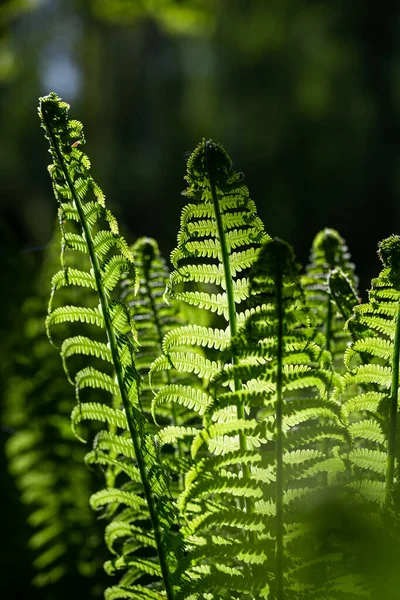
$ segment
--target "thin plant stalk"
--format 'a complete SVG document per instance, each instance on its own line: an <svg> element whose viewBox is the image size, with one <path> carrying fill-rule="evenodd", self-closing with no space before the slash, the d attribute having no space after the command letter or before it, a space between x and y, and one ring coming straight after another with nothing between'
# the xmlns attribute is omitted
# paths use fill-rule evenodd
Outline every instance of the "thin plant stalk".
<svg viewBox="0 0 400 600"><path fill-rule="evenodd" d="M399 305L397 315L394 344L394 350L392 360L392 375L390 401L389 426L388 451L386 470L385 501L388 505L389 501L390 503L394 479L395 463L397 428L398 396L399 376L400 341L400 303Z"/></svg>

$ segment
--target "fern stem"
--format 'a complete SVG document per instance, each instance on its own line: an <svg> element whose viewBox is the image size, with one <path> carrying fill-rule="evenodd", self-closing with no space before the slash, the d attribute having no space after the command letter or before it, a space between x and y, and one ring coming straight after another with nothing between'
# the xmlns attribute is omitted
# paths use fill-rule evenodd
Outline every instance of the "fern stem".
<svg viewBox="0 0 400 600"><path fill-rule="evenodd" d="M396 446L397 421L398 401L399 369L400 347L400 303L398 308L394 344L394 349L392 363L392 373L391 390L390 405L389 428L388 451L386 473L385 502L388 504L391 500L394 477Z"/></svg>
<svg viewBox="0 0 400 600"><path fill-rule="evenodd" d="M330 291L328 294L328 301L325 328L325 338L326 350L332 354L332 330L333 308L333 304ZM323 443L323 449L326 456L328 456L329 452L329 440L325 439ZM327 393L328 399L331 395L332 389L332 382L330 382L327 387ZM328 476L326 473L324 477L325 481L325 486L328 481ZM332 363L331 370L331 378L333 375L333 369L334 367Z"/></svg>
<svg viewBox="0 0 400 600"><path fill-rule="evenodd" d="M101 273L90 230L86 221L81 202L64 161L64 157L58 146L57 140L46 114L44 104L42 103L41 112L55 151L74 200L87 245L90 260L93 270L98 294L103 315L105 328L110 347L119 388L136 457L153 529L166 593L168 600L173 600L173 593L168 563L162 537L161 525L158 516L154 497L151 487L142 451L140 436L135 426L132 408L124 382L122 365L119 356L115 334L111 322L107 297L101 278Z"/></svg>
<svg viewBox="0 0 400 600"><path fill-rule="evenodd" d="M283 421L283 402L282 391L283 369L283 322L284 312L283 308L282 287L283 282L281 269L277 269L276 282L278 329L277 342L277 367L276 390L276 423L275 427L276 435L276 543L275 547L276 571L276 600L284 600L283 568L283 431L282 427Z"/></svg>
<svg viewBox="0 0 400 600"><path fill-rule="evenodd" d="M230 249L227 242L220 207L216 190L216 184L213 176L209 151L210 141L206 142L206 153L207 173L209 179L219 239L221 247L222 263L223 265L228 307L228 319L231 339L237 334L237 321L230 263ZM238 419L245 419L245 414L243 403L239 403L237 407L237 413ZM246 439L244 434L240 432L239 437L240 450L246 451ZM242 388L241 381L235 373L234 378L234 386L236 392ZM249 479L249 469L247 465L242 466L243 478ZM251 502L247 502L247 511L251 513ZM237 364L236 358L233 354L232 359L233 366Z"/></svg>
<svg viewBox="0 0 400 600"><path fill-rule="evenodd" d="M229 258L230 254L230 249L227 242L220 207L216 190L216 185L212 173L210 155L208 151L210 142L207 142L206 148L207 164L207 171L210 184L211 192L218 232L219 242L220 240L223 267L226 286L226 290L228 306L228 316L231 338L235 336L237 331L237 322L231 271ZM234 357L232 361L236 361Z"/></svg>
<svg viewBox="0 0 400 600"><path fill-rule="evenodd" d="M328 304L327 308L326 327L325 335L326 341L326 348L330 353L331 351L332 333L332 319L333 315L332 306L332 301L331 296L332 295L328 294Z"/></svg>

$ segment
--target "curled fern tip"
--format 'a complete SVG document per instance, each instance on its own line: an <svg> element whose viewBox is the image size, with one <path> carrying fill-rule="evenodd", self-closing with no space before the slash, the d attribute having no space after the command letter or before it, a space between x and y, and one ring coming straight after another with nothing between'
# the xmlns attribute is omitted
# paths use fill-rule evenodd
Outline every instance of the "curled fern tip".
<svg viewBox="0 0 400 600"><path fill-rule="evenodd" d="M222 145L216 143L211 140L206 141L204 138L191 154L187 162L187 181L191 187L195 182L198 187L199 181L205 180L208 171L219 181L226 181L232 168L232 162Z"/></svg>
<svg viewBox="0 0 400 600"><path fill-rule="evenodd" d="M296 262L294 253L292 247L284 241L278 238L274 238L274 239L267 241L260 250L258 256L258 261L253 268L253 280L258 274L275 278L278 272L287 275L295 275L299 270L299 266Z"/></svg>
<svg viewBox="0 0 400 600"><path fill-rule="evenodd" d="M335 258L337 255L340 248L344 245L344 241L338 232L334 229L329 228L325 228L317 234L314 240L313 245L313 251L316 252L321 251L324 253L329 264L333 266L336 263Z"/></svg>
<svg viewBox="0 0 400 600"><path fill-rule="evenodd" d="M379 243L378 248L378 255L385 267L389 267L394 269L399 272L400 268L400 236L392 234L392 235Z"/></svg>

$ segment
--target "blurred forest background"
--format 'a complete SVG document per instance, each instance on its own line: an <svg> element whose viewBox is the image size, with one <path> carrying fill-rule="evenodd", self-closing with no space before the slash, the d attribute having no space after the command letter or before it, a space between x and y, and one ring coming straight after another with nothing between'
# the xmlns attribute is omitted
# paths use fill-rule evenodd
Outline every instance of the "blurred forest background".
<svg viewBox="0 0 400 600"><path fill-rule="evenodd" d="M183 199L185 156L203 136L222 143L245 178L269 234L282 237L294 245L299 260L305 265L313 237L324 226L336 227L346 240L360 275L362 297L377 269L376 242L392 233L400 233L399 170L400 83L400 3L395 1L333 0L0 0L0 245L1 259L0 382L2 391L18 369L14 357L24 346L22 302L35 292L46 246L51 242L56 210L46 166L50 159L36 113L37 98L53 90L72 105L71 116L83 121L94 177L102 187L130 242L143 234L155 237L166 256L174 246ZM31 591L31 551L27 547L26 512L2 454L0 499L1 515L0 591L12 592L15 597L44 598L87 597L87 590L72 576L46 591ZM5 412L2 419L2 445L13 434Z"/></svg>

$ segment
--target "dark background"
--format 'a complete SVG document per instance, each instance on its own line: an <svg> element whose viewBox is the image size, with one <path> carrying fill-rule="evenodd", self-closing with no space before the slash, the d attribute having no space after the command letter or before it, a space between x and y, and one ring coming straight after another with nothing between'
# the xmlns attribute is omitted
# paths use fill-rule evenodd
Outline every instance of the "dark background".
<svg viewBox="0 0 400 600"><path fill-rule="evenodd" d="M94 174L107 195L109 203L125 226L129 240L144 234L155 236L166 254L174 247L183 197L185 156L203 136L222 142L245 178L269 233L283 237L293 244L300 260L305 263L313 236L323 226L337 227L345 237L357 263L365 291L377 264L375 260L376 242L398 229L398 141L400 94L399 25L400 6L397 2L357 0L185 0L115 0L83 1L59 0L27 2L31 10L16 10L22 3L2 1L0 11L3 34L0 58L1 91L0 104L0 200L2 225L20 253L50 241L56 210L46 169L49 159L36 114L37 97L54 90L72 105L71 115L83 121Z"/></svg>
<svg viewBox="0 0 400 600"><path fill-rule="evenodd" d="M167 256L175 244L184 189L185 156L203 136L222 143L245 178L269 234L282 237L294 245L299 260L305 265L314 235L324 226L336 227L346 239L360 275L360 293L365 299L369 281L379 268L376 251L378 241L392 233L400 233L399 169L400 67L400 2L385 0L99 0L0 0L0 241L1 263L0 383L6 381L12 362L12 349L21 334L21 303L33 291L46 244L50 242L57 210L46 169L50 158L36 112L37 98L53 90L72 105L71 116L84 122L87 143L86 150L92 161L94 176L105 192L110 206L123 225L129 243L142 234L155 237ZM25 550L24 513L3 462L1 469L4 531L1 561L3 565L2 587L18 597L29 583L29 556Z"/></svg>

